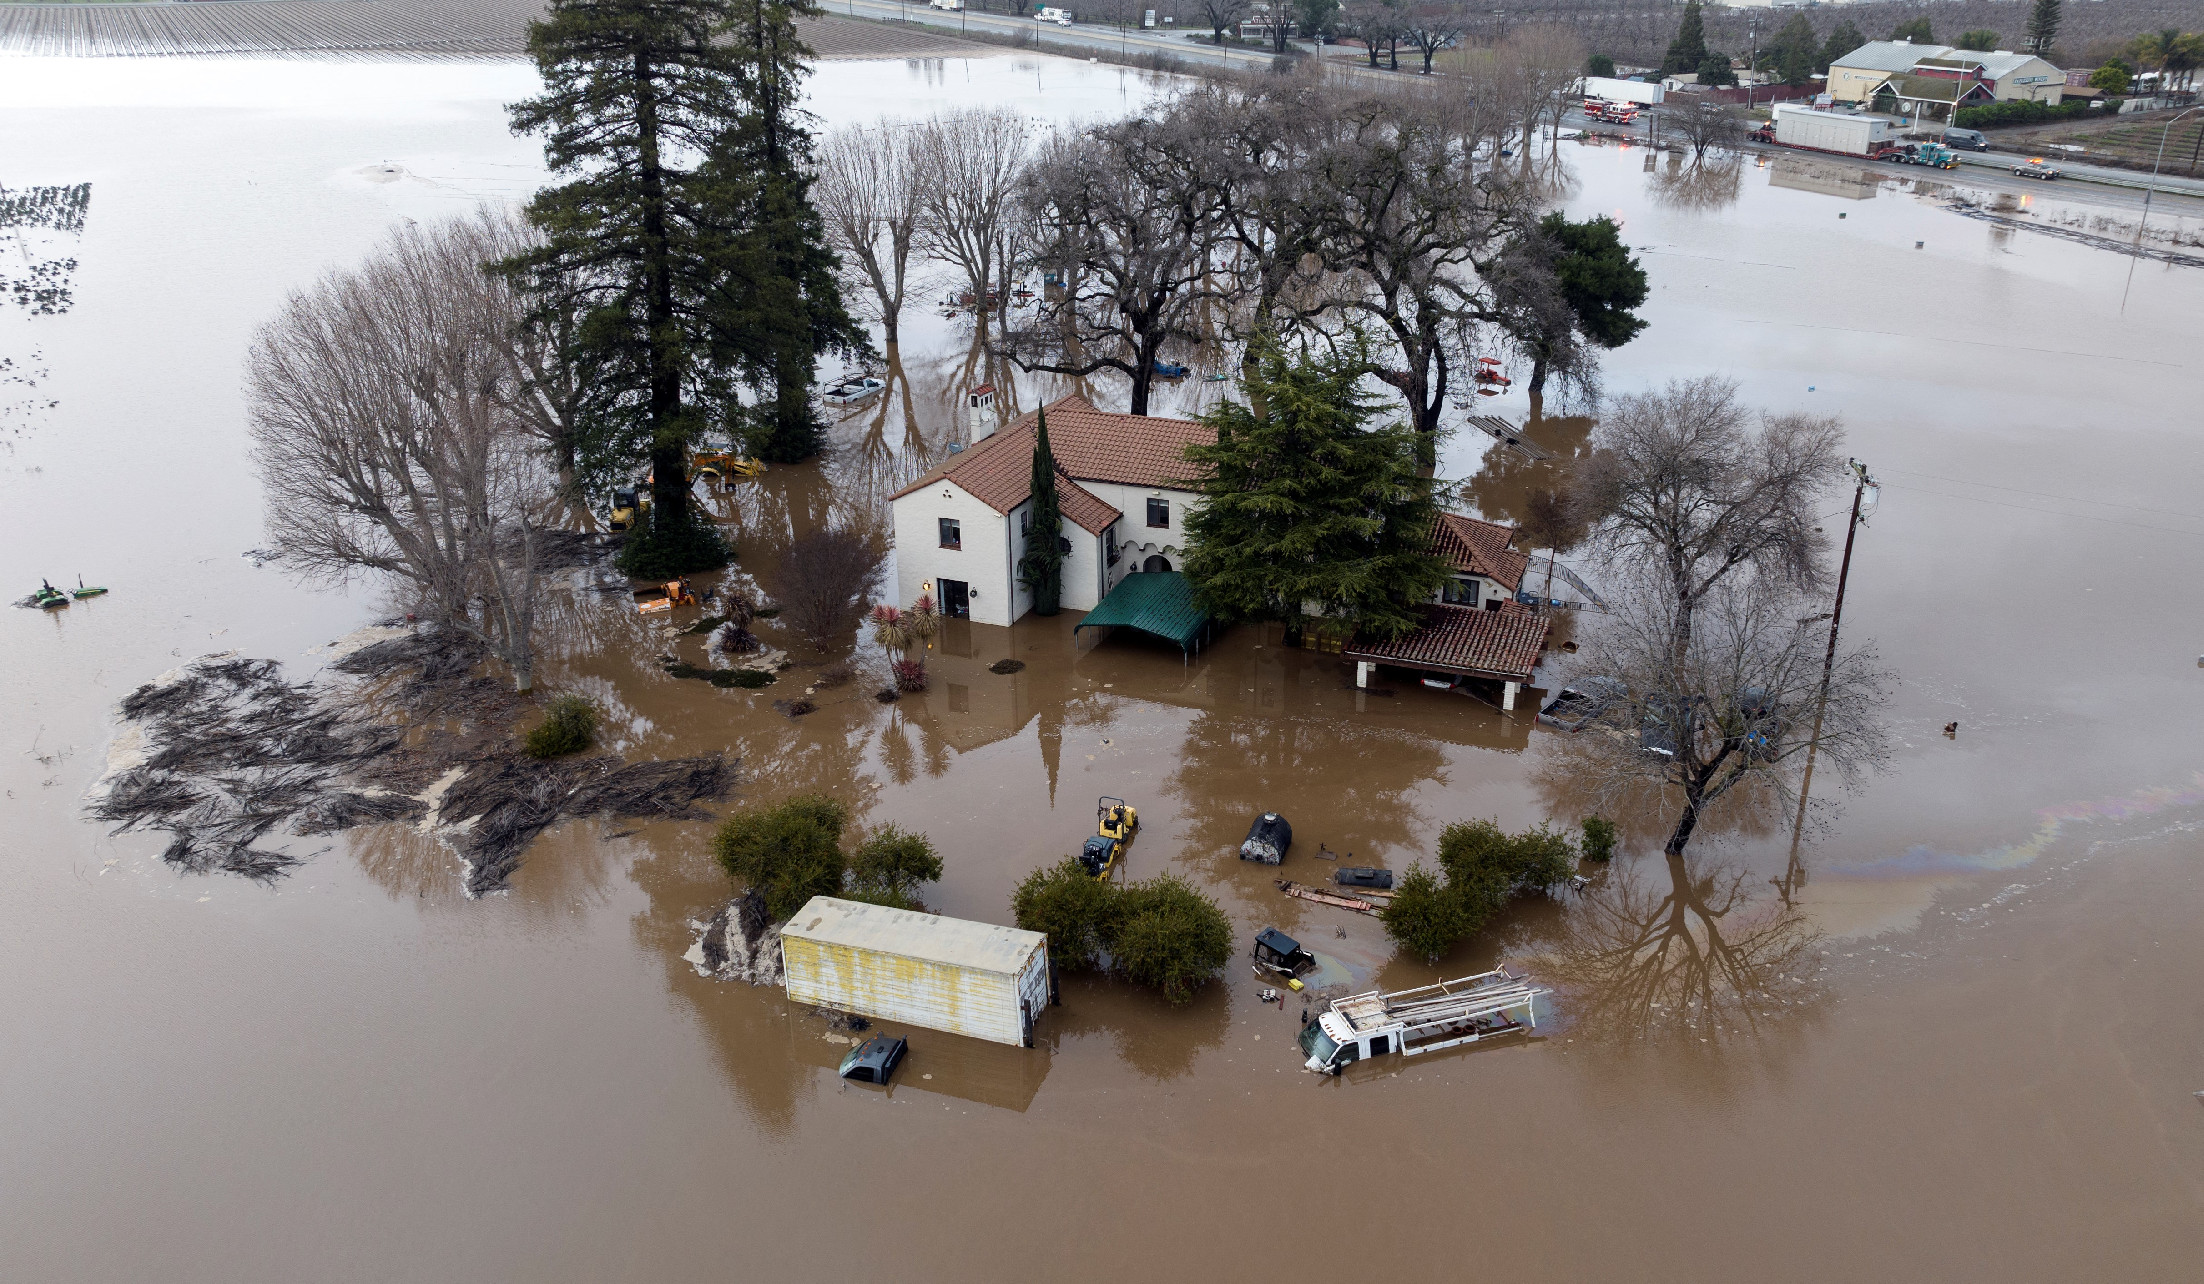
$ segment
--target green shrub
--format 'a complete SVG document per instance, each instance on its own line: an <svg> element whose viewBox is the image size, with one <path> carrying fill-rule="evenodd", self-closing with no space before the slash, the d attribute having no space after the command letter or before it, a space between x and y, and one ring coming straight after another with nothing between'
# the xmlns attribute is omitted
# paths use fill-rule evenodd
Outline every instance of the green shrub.
<svg viewBox="0 0 2204 1284"><path fill-rule="evenodd" d="M713 836L713 852L725 872L764 895L769 915L778 922L788 919L814 895L839 895L843 890L846 862L838 843L848 818L844 805L822 793L796 796L774 806L746 808L733 813Z"/></svg>
<svg viewBox="0 0 2204 1284"><path fill-rule="evenodd" d="M1954 122L1957 127L1976 129L2026 125L2078 118L2090 111L2086 100L2074 99L2052 105L2034 101L2017 99L1960 109Z"/></svg>
<svg viewBox="0 0 2204 1284"><path fill-rule="evenodd" d="M918 894L922 884L940 880L944 865L927 836L891 824L868 836L846 857L839 844L849 817L842 803L824 794L805 794L771 806L741 809L725 820L713 837L714 855L727 875L762 893L771 918L784 922L814 896L823 895L910 910L922 909Z"/></svg>
<svg viewBox="0 0 2204 1284"><path fill-rule="evenodd" d="M1581 849L1583 857L1588 860L1606 861L1612 858L1617 842L1616 826L1612 822L1596 816L1586 817L1582 823Z"/></svg>
<svg viewBox="0 0 2204 1284"><path fill-rule="evenodd" d="M1394 896L1380 915L1387 934L1401 950L1428 960L1435 960L1471 932L1460 899L1426 866L1419 862L1411 866L1397 883Z"/></svg>
<svg viewBox="0 0 2204 1284"><path fill-rule="evenodd" d="M1134 983L1158 989L1174 1005L1190 1001L1195 991L1224 967L1232 955L1232 921L1208 896L1176 876L1164 875L1137 883L1121 884L1097 881L1075 860L1069 860L1029 874L1013 893L1013 919L1021 929L1041 932L1049 938L1052 959L1060 970L1075 971L1108 967Z"/></svg>
<svg viewBox="0 0 2204 1284"><path fill-rule="evenodd" d="M1021 929L1043 933L1049 938L1051 958L1061 971L1080 971L1100 967L1108 939L1113 935L1114 916L1119 906L1118 887L1095 880L1075 859L1067 859L1056 865L1033 871L1015 889L1012 900L1014 922Z"/></svg>
<svg viewBox="0 0 2204 1284"><path fill-rule="evenodd" d="M544 720L525 734L524 751L533 758L548 759L579 752L591 747L600 717L594 705L582 696L570 694L557 697L548 705Z"/></svg>
<svg viewBox="0 0 2204 1284"><path fill-rule="evenodd" d="M1511 836L1490 820L1452 823L1442 832L1437 855L1444 880L1416 865L1381 918L1397 946L1426 958L1437 958L1456 942L1482 929L1513 897L1562 882L1573 873L1576 854L1567 837L1544 824Z"/></svg>
<svg viewBox="0 0 2204 1284"><path fill-rule="evenodd" d="M1119 970L1135 983L1159 989L1173 1005L1189 1002L1196 989L1224 968L1232 954L1232 924L1213 900L1174 875L1165 874L1118 889L1125 913L1115 922L1109 949Z"/></svg>
<svg viewBox="0 0 2204 1284"><path fill-rule="evenodd" d="M1589 56L1586 65L1587 75L1598 77L1613 78L1616 73L1614 61L1608 55L1595 53Z"/></svg>
<svg viewBox="0 0 2204 1284"><path fill-rule="evenodd" d="M940 880L945 866L926 835L909 831L890 823L861 841L849 858L846 897L906 909L919 909L918 891L921 884Z"/></svg>

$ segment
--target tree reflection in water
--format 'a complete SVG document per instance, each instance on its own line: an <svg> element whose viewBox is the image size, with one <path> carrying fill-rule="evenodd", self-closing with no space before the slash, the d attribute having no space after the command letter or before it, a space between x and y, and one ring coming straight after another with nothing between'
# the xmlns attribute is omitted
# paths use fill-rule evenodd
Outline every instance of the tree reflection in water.
<svg viewBox="0 0 2204 1284"><path fill-rule="evenodd" d="M1741 195L1743 165L1741 157L1709 158L1683 165L1680 155L1672 155L1667 169L1654 175L1649 185L1651 193L1657 203L1672 209L1690 212L1714 211L1735 204Z"/></svg>
<svg viewBox="0 0 2204 1284"><path fill-rule="evenodd" d="M1665 882L1649 859L1642 868L1617 868L1594 882L1564 917L1542 970L1566 990L1566 1010L1577 1031L1602 1039L1731 1039L1761 1035L1772 1025L1812 1012L1827 996L1817 976L1823 936L1797 907L1772 896L1754 894L1760 880L1742 868L1690 856L1664 859Z"/></svg>

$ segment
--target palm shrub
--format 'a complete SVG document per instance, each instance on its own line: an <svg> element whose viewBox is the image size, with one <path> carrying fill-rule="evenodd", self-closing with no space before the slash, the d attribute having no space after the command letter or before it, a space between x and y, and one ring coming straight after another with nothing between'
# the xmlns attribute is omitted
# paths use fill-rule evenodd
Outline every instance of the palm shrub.
<svg viewBox="0 0 2204 1284"><path fill-rule="evenodd" d="M579 752L591 747L600 717L594 705L581 695L567 694L554 699L547 708L543 721L529 731L524 738L524 749L532 758L547 759Z"/></svg>

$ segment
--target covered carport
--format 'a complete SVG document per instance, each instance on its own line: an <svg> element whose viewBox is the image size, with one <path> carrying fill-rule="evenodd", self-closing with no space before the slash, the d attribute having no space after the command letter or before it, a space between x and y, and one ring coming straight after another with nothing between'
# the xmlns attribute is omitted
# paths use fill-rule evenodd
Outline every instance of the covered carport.
<svg viewBox="0 0 2204 1284"><path fill-rule="evenodd" d="M1214 624L1210 615L1197 604L1190 582L1179 572L1146 572L1127 575L1074 629L1075 634L1089 628L1128 627L1175 644L1190 656L1211 638Z"/></svg>
<svg viewBox="0 0 2204 1284"><path fill-rule="evenodd" d="M1357 663L1356 686L1367 687L1369 677L1379 664L1427 673L1490 680L1502 683L1502 709L1512 710L1520 689L1531 682L1551 624L1530 607L1506 601L1493 611L1440 603L1423 606L1424 626L1391 642L1353 643L1343 649L1343 658Z"/></svg>

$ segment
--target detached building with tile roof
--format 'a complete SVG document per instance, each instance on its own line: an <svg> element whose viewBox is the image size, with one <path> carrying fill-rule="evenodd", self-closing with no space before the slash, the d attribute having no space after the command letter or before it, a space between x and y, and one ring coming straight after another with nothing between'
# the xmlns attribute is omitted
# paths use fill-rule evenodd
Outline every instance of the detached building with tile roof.
<svg viewBox="0 0 2204 1284"><path fill-rule="evenodd" d="M1434 538L1435 549L1455 572L1437 601L1422 606L1423 627L1391 642L1354 641L1343 647L1343 658L1357 663L1356 684L1365 687L1378 665L1437 675L1482 679L1502 683L1502 708L1512 709L1520 688L1531 683L1551 625L1538 611L1517 601L1530 558L1513 547L1516 528L1455 514L1442 514Z"/></svg>
<svg viewBox="0 0 2204 1284"><path fill-rule="evenodd" d="M1128 573L1180 570L1185 515L1200 498L1188 483L1187 445L1214 442L1214 432L1194 420L1104 412L1073 395L1046 406L1067 555L1062 570L1062 608L1091 611ZM924 593L936 599L945 615L1008 627L1032 608L1032 594L1017 582L1016 568L1030 534L1032 459L1036 436L1037 411L984 438L891 497L896 553L898 602L909 603Z"/></svg>

